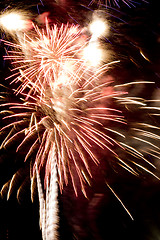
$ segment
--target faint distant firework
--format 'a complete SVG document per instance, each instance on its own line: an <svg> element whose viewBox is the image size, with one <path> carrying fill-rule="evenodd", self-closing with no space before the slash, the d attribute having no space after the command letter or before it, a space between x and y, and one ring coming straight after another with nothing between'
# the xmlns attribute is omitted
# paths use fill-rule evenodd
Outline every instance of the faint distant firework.
<svg viewBox="0 0 160 240"><path fill-rule="evenodd" d="M144 3L148 3L148 1L144 0L135 0L137 1L131 0L93 0L89 2L89 5L93 5L91 4L96 3L101 6L112 7L116 7L120 8L123 5L125 5L129 7L134 7L144 2Z"/></svg>

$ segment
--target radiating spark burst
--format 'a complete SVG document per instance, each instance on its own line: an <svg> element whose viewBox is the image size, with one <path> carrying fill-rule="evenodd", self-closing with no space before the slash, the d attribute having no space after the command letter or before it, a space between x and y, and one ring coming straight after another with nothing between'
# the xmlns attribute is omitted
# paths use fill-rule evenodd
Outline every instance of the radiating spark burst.
<svg viewBox="0 0 160 240"><path fill-rule="evenodd" d="M51 28L46 23L46 28L41 30L36 26L30 34L26 34L19 36L19 44L7 43L14 50L8 51L8 59L13 60L14 69L16 73L11 76L16 87L14 91L21 101L18 103L4 103L0 106L9 110L4 110L6 115L3 119L10 123L1 129L1 132L11 129L2 144L1 148L6 146L19 138L23 136L23 139L16 150L19 151L29 144L30 148L27 151L25 162L36 152L36 156L34 165L32 169L32 177L31 181L33 186L36 177L38 187L40 206L40 214L43 238L46 239L52 239L56 234L56 228L57 220L53 218L51 209L56 201L51 202L53 190L57 194L56 187L52 179L58 177L58 181L61 193L65 184L66 186L70 180L77 197L80 189L87 198L86 187L87 184L91 185L91 181L93 176L92 170L93 166L99 165L101 157L110 155L118 165L138 177L144 171L158 178L149 168L146 168L145 163L154 169L154 164L150 163L145 153L158 156L159 149L157 142L159 139L158 134L154 133L156 127L149 124L140 123L131 129L131 134L128 138L121 129L125 129L128 123L120 106L122 105L127 110L131 105L143 111L148 109L147 103L144 99L128 96L125 89L128 85L143 84L146 82L138 82L115 86L113 81L109 80L106 73L108 65L104 65L97 67L90 66L83 55L85 49L90 40L81 29L77 26L62 25L61 28L54 24ZM132 139L137 142L143 142L146 147L140 148L135 148L134 144L129 144L126 138ZM107 182L107 185L119 200L119 198L111 187ZM48 231L48 226L52 226L52 235ZM45 171L44 182L42 182L44 169ZM119 152L125 152L125 158ZM16 132L11 131L17 127ZM50 236L47 238L48 232Z"/></svg>
<svg viewBox="0 0 160 240"><path fill-rule="evenodd" d="M35 161L39 170L45 165L46 167L45 186L46 188L46 182L50 174L50 163L52 158L51 154L54 141L60 189L62 190L64 182L68 184L68 173L70 173L76 196L77 194L76 180L74 178L74 171L78 174L79 180L83 193L86 195L85 188L85 180L82 171L87 177L92 177L89 166L91 160L97 165L99 162L96 152L96 147L107 150L116 156L118 155L112 150L112 146L118 143L107 134L103 126L103 122L110 121L125 124L123 116L120 110L109 107L113 97L118 96L125 93L118 91L114 91L107 79L101 79L101 75L107 70L108 64L93 70L92 66L88 66L83 56L81 56L86 45L82 37L82 32L76 26L66 26L62 25L59 30L55 24L52 29L47 25L45 30L41 31L35 26L35 31L38 37L35 38L25 35L24 40L21 45L12 44L13 47L22 49L19 55L17 51L9 51L9 59L14 59L13 64L21 64L13 70L19 69L18 76L12 82L18 83L19 87L14 91L24 99L24 104L9 104L11 109L17 109L22 108L26 110L22 112L6 117L7 119L16 117L21 118L25 117L25 121L29 121L28 129L21 129L26 135L22 143L18 146L18 150L34 135L38 133L37 139L31 147L26 157L27 160L32 151L36 142L40 141L40 144ZM3 144L6 145L15 138L20 133L16 133ZM21 124L21 120L16 122L11 123L10 125ZM10 124L2 129L8 128ZM45 130L42 130L44 126Z"/></svg>
<svg viewBox="0 0 160 240"><path fill-rule="evenodd" d="M97 147L103 151L107 150L114 155L117 155L112 148L113 145L120 145L116 141L109 136L103 126L103 122L108 121L116 122L120 124L124 124L124 120L121 111L110 107L109 104L112 100L113 96L120 96L123 92L114 91L107 80L100 80L102 75L107 68L108 65L92 70L92 65L88 65L88 62L83 55L84 49L86 46L86 37L78 27L66 25L62 25L59 29L57 24L50 28L46 23L46 29L41 30L35 26L35 32L30 35L18 35L19 40L19 44L6 43L15 49L8 52L8 58L12 60L18 75L11 83L19 84L15 92L21 99L23 103L7 103L0 106L4 107L8 106L10 115L3 118L11 121L11 123L1 129L1 131L11 128L20 127L20 130L12 135L12 130L2 143L1 148L5 147L23 134L24 138L16 151L20 151L27 142L31 141L31 146L26 156L25 161L36 151L37 151L32 173L32 186L34 186L34 180L36 175L38 188L40 207L40 217L43 239L54 239L57 235L57 214L54 209L56 205L56 199L53 201L53 191L57 197L55 184L53 182L53 171L56 183L56 180L54 167L57 171L59 187L62 193L64 182L66 186L71 179L76 196L78 195L78 188L80 188L86 197L86 182L90 184L92 176L90 165L98 165L99 161L97 153ZM40 177L44 168L45 172L44 182L41 183ZM16 174L10 184L8 195L9 197L14 181ZM108 104L104 104L104 99L107 99Z"/></svg>
<svg viewBox="0 0 160 240"><path fill-rule="evenodd" d="M121 7L123 5L127 5L129 7L135 7L137 5L143 3L141 2L148 3L148 1L144 0L136 0L138 1L130 0L93 0L91 1L90 1L89 5L92 5L93 3L97 3L97 4L102 6L103 5L110 7L112 6L120 8L118 7Z"/></svg>

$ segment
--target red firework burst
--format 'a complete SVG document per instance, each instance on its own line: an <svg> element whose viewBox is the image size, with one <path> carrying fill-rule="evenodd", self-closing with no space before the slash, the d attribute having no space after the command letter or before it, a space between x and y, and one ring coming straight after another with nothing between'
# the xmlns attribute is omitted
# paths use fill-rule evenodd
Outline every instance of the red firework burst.
<svg viewBox="0 0 160 240"><path fill-rule="evenodd" d="M32 144L26 156L26 160L35 150L39 144L32 175L36 174L36 165L40 173L45 167L45 176L44 187L46 187L51 171L51 164L54 160L57 167L60 189L63 190L63 184L68 184L68 176L70 176L76 194L79 183L82 191L86 197L85 186L85 182L89 183L92 176L90 166L94 162L95 166L99 164L99 153L106 155L106 151L118 160L119 164L135 175L136 171L119 157L119 149L125 149L128 153L148 162L145 158L142 153L123 142L118 141L110 135L121 136L123 140L126 137L120 132L109 127L112 123L119 125L119 129L126 124L122 111L117 108L113 108L113 102L119 102L124 105L128 104L146 108L146 104L143 99L132 97L126 97L127 91L116 91L119 87L122 89L133 83L117 86L106 75L108 64L97 67L92 67L84 57L83 53L90 41L80 28L76 26L63 25L59 28L56 24L52 28L46 23L46 28L41 30L36 25L30 35L19 35L19 44L5 43L16 50L8 51L9 55L7 58L12 59L14 64L16 73L11 76L19 75L11 82L18 85L14 93L24 100L21 104L13 103L2 104L13 110L18 108L19 112L5 117L12 122L0 130L2 131L13 126L18 126L26 123L25 128L16 133L3 142L2 146L5 146L18 137L21 133L25 133L25 138L18 147L17 151L21 149L26 143L35 136L37 136L35 140ZM156 137L149 131L145 131L142 129L135 129L135 132L145 136L147 133L150 138ZM137 141L144 141L151 146L152 144L138 137ZM132 160L129 164L138 166ZM147 128L153 128L149 124ZM15 118L19 120L12 121ZM138 82L142 84L145 82Z"/></svg>
<svg viewBox="0 0 160 240"><path fill-rule="evenodd" d="M13 64L21 64L15 70L20 69L20 74L13 82L18 83L19 87L16 90L16 94L20 94L24 99L24 104L17 105L12 103L10 108L24 108L28 112L13 114L6 118L21 117L27 116L27 121L30 119L28 130L24 129L26 135L24 139L17 149L18 150L34 135L41 131L41 128L45 128L42 134L38 134L37 139L30 148L26 158L31 154L37 142L40 141L40 146L36 156L35 163L40 171L44 164L46 169L45 186L51 170L50 165L55 155L59 179L60 189L63 190L63 183L68 183L68 174L70 175L76 195L77 195L77 189L74 174L78 175L82 191L86 195L84 186L87 179L92 176L89 165L93 162L97 165L99 162L97 154L97 147L102 151L107 150L117 157L117 153L111 147L115 145L119 146L118 142L109 136L108 131L104 127L108 121L125 124L121 111L110 107L113 97L120 96L124 92L118 92L113 89L106 77L100 76L107 70L108 65L98 68L93 73L92 67L88 66L86 61L81 56L85 47L84 40L85 36L82 36L82 32L76 26L66 26L62 25L59 30L55 24L52 29L47 25L45 30L40 31L37 27L35 29L36 37L25 36L25 40L21 40L21 46L17 45L12 45L19 48L23 51L18 54L11 56L15 51L10 52L9 59L14 59ZM16 137L17 133L6 141L5 145ZM11 125L21 124L21 121L11 123ZM10 127L10 124L3 129Z"/></svg>

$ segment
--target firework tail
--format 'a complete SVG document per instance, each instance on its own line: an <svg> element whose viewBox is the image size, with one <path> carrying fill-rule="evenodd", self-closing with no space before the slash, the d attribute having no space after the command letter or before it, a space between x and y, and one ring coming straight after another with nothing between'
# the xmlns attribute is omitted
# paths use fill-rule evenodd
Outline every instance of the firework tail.
<svg viewBox="0 0 160 240"><path fill-rule="evenodd" d="M44 240L48 240L57 239L58 237L58 225L59 221L58 212L59 207L58 204L58 186L57 171L57 167L55 155L55 151L54 149L52 156L52 161L50 162L51 166L50 165L51 170L50 174L51 174L49 181L47 185L45 193L44 193L41 181L39 174L38 168L36 166L36 171L37 183L39 199L40 209L40 226L42 230L42 235Z"/></svg>

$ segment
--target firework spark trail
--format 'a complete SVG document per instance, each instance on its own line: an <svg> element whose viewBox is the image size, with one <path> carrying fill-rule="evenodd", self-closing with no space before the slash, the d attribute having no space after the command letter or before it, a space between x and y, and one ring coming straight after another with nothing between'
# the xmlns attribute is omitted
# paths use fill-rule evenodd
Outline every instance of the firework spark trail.
<svg viewBox="0 0 160 240"><path fill-rule="evenodd" d="M111 7L111 6L120 8L122 4L123 4L129 7L135 7L137 5L142 3L140 2L148 3L148 1L144 0L139 0L135 1L131 0L94 0L90 1L89 5L92 5L93 3L97 3L98 5L103 6L103 5L107 7Z"/></svg>
<svg viewBox="0 0 160 240"><path fill-rule="evenodd" d="M44 240L48 240L57 239L58 237L57 229L58 227L58 190L57 179L56 158L54 146L52 148L52 152L50 152L52 161L47 164L50 164L50 170L51 168L49 183L47 184L46 195L44 199L44 197L43 188L41 183L41 179L37 167L36 170L37 184L39 197L40 209L40 225L42 229L42 235ZM53 145L55 145L54 142Z"/></svg>

